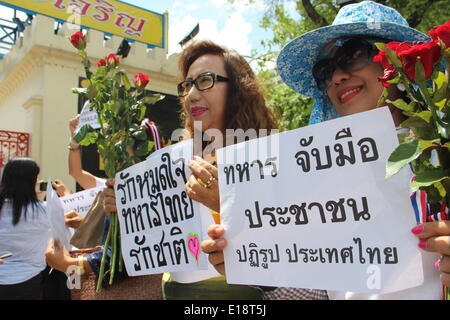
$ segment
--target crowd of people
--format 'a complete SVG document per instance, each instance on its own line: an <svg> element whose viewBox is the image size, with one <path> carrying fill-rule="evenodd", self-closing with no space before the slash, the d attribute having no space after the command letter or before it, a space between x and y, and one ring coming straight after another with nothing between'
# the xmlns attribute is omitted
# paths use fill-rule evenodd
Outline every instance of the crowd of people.
<svg viewBox="0 0 450 320"><path fill-rule="evenodd" d="M299 36L284 47L277 60L279 73L283 81L298 93L315 98L309 124L317 123L377 108L384 88L379 79L383 74L383 67L372 59L378 52L374 42L405 41L429 41L427 36L411 27L396 10L371 1L363 1L340 9L332 25ZM215 150L204 144L201 149L210 151L199 153L189 163L192 174L185 186L188 196L209 208L216 223L208 228L209 240L202 241L201 248L221 277L187 285L167 279L153 290L184 290L186 299L193 299L199 295L189 294L189 289L204 290L204 298L219 299L229 292L228 298L291 299L442 299L442 285L450 286L450 222L425 220L409 227L418 240L418 245L423 252L424 282L421 286L385 295L366 294L297 288L253 286L230 286L226 284L223 250L228 246L224 238L226 231L220 223L220 195L217 168L215 164ZM76 256L71 255L57 238L52 240L45 202L38 200L37 190L39 167L32 159L11 159L4 168L0 186L0 251L12 252L13 256L0 260L0 299L45 299L46 272L66 272L70 266L77 266L83 275L98 274L103 249ZM191 139L195 134L194 121L201 121L201 134L213 129L221 132L224 140L219 142L223 147L237 142L226 140L226 129L240 129L271 130L277 128L277 120L266 103L263 91L253 70L242 55L210 41L193 41L180 55L179 66L182 81L177 86L185 128ZM105 186L90 210L99 210L101 219L96 219L100 228L92 228L97 240L88 243L91 248L102 244L109 222L109 215L117 211L113 179L106 181L83 170L79 145L73 139L79 120L78 116L71 120L68 165L70 174L83 189ZM76 229L84 227L87 218L74 211L65 213L66 225ZM395 125L399 126L406 118L399 108L388 104ZM388 88L390 101L403 96L405 92L392 85ZM52 185L61 197L71 192L57 179ZM415 209L428 216L434 213L426 205ZM128 276L124 271L117 274L116 287ZM380 24L378 28L373 28L373 22ZM159 300L162 295L158 294L152 297ZM137 298L149 298L143 294Z"/></svg>

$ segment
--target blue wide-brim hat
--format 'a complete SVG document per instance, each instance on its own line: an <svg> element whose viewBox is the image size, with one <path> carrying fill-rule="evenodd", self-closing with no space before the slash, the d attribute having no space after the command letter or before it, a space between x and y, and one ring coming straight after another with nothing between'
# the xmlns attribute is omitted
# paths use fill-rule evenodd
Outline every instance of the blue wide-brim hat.
<svg viewBox="0 0 450 320"><path fill-rule="evenodd" d="M302 35L288 43L281 51L277 60L278 72L285 83L295 91L315 99L310 118L310 125L338 117L327 95L317 87L316 82L312 74L312 68L319 59L325 45L333 39L350 36L362 35L382 38L394 41L418 41L427 42L431 38L421 32L410 27L405 19L395 9L370 1L363 1L359 3L347 5L340 9L332 25L320 28Z"/></svg>

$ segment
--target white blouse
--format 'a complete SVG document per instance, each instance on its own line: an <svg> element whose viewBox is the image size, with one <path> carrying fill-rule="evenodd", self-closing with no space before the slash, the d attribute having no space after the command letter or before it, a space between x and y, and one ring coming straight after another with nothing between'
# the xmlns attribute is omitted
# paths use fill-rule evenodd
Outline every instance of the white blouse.
<svg viewBox="0 0 450 320"><path fill-rule="evenodd" d="M0 212L0 252L11 252L13 255L9 258L5 259L3 264L0 265L0 285L14 284L21 283L30 279L37 275L46 268L45 256L45 252L48 243L51 238L51 234L50 223L46 211L46 205L42 202L38 202L37 206L28 205L26 217L22 214L19 222L14 226L12 223L12 200L6 199Z"/></svg>

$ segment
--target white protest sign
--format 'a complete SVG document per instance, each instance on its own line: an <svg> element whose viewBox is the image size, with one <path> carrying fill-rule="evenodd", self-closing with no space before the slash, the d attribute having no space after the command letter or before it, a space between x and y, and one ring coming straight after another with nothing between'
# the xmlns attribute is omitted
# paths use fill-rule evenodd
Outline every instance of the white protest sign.
<svg viewBox="0 0 450 320"><path fill-rule="evenodd" d="M191 173L187 165L192 157L192 139L156 151L144 161L118 173L115 178L116 201L120 226L122 253L128 275L135 276L167 272L186 271L207 269L207 260L205 254L200 251L200 244L203 239L202 230L202 221L198 203L189 198L185 190L185 185Z"/></svg>
<svg viewBox="0 0 450 320"><path fill-rule="evenodd" d="M65 224L64 210L61 202L55 190L53 189L51 181L48 181L47 189L46 193L47 203L47 212L49 219L53 236L55 238L59 238L67 250L71 250L70 239L72 235L69 229Z"/></svg>
<svg viewBox="0 0 450 320"><path fill-rule="evenodd" d="M61 202L65 212L73 210L79 213L84 216L88 213L98 193L102 191L105 187L99 187L95 188L92 188L63 197L58 198Z"/></svg>
<svg viewBox="0 0 450 320"><path fill-rule="evenodd" d="M190 283L197 282L209 279L220 276L220 275L208 261L208 270L203 270L184 272L171 272L171 280L181 283ZM199 203L202 220L202 232L203 236L202 239L209 239L207 232L209 226L215 223L211 213L211 210L202 204Z"/></svg>
<svg viewBox="0 0 450 320"><path fill-rule="evenodd" d="M76 132L78 132L83 126L90 125L93 129L97 129L100 128L100 124L99 124L97 111L95 109L91 111L90 108L90 104L89 100L87 100L84 105L80 114L79 123L75 131Z"/></svg>
<svg viewBox="0 0 450 320"><path fill-rule="evenodd" d="M226 230L225 235L228 245L224 252L226 274L228 283L350 291L362 293L385 293L398 291L423 284L423 275L421 253L417 246L417 239L409 232L415 221L409 197L409 171L403 171L388 180L384 178L387 159L398 143L393 121L387 107L374 110L231 146L218 150L219 177L221 197L221 220Z"/></svg>

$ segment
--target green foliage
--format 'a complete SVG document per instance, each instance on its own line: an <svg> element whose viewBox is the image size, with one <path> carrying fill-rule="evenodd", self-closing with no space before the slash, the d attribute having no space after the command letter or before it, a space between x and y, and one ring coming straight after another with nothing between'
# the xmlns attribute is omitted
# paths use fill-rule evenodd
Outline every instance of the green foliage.
<svg viewBox="0 0 450 320"><path fill-rule="evenodd" d="M98 68L95 73L90 71L90 64L86 51L82 49L77 51L82 60L87 79L82 82L83 88L76 88L71 91L90 100L90 109L97 112L100 128L95 130L90 126L83 126L74 138L81 145L85 146L96 143L100 156L104 159L106 175L110 178L114 178L116 173L146 158L152 151L154 143L149 141L146 131L138 124L143 120L146 110L146 104L153 104L160 99L160 95L149 94L144 88L148 81L144 84L136 82L136 87L132 86L125 70L119 68L115 58L110 61L109 57L118 58L112 54L106 59L101 59L98 64ZM97 292L102 288L104 275L109 274L109 284L112 285L117 269L121 270L121 261L119 223L117 215L112 213L108 233L104 245L104 250L101 262L97 284ZM106 253L110 245L112 254L109 270L105 271L107 258Z"/></svg>
<svg viewBox="0 0 450 320"><path fill-rule="evenodd" d="M88 87L72 89L74 93L80 94L89 98L91 110L96 109L101 127L97 131L88 126L82 127L74 139L83 146L97 144L99 153L105 162L105 171L108 177L113 178L116 172L124 169L146 157L151 151L150 144L137 142L148 140L147 132L137 124L144 118L147 103L155 103L161 96L146 93L142 88L132 86L124 69L108 65L100 68L95 72L86 71L88 78ZM86 54L82 55L83 60L87 59ZM134 155L132 151L136 145L136 149ZM84 61L82 65L88 65Z"/></svg>
<svg viewBox="0 0 450 320"><path fill-rule="evenodd" d="M274 112L277 119L278 119L279 129L283 131L290 130L305 126L308 124L309 116L311 109L311 103L312 99L298 94L279 80L277 83L277 76L275 71L261 70L258 75L261 81L266 90L267 100L268 105Z"/></svg>
<svg viewBox="0 0 450 320"><path fill-rule="evenodd" d="M389 62L397 70L396 83L402 83L407 91L407 101L400 99L393 101L385 100L401 110L409 118L401 123L401 128L408 128L410 133L392 153L389 158L386 167L386 174L387 178L398 172L405 165L410 164L416 176L415 180L411 184L412 190L421 190L427 192L429 203L445 203L450 206L450 154L449 150L450 142L450 89L449 85L450 71L450 64L445 45L442 41L437 47L440 52L440 60L427 67L434 68L429 80L425 73L425 65L432 63L420 57L415 57L415 68L409 72L414 72L414 81L402 62L395 61L391 57L399 54L393 50L386 49L386 55ZM409 60L414 56L414 50L422 45L416 45L411 48ZM431 55L431 48L427 51L423 50L421 56ZM446 65L446 73L440 72L440 65ZM385 97L388 92L385 88Z"/></svg>

